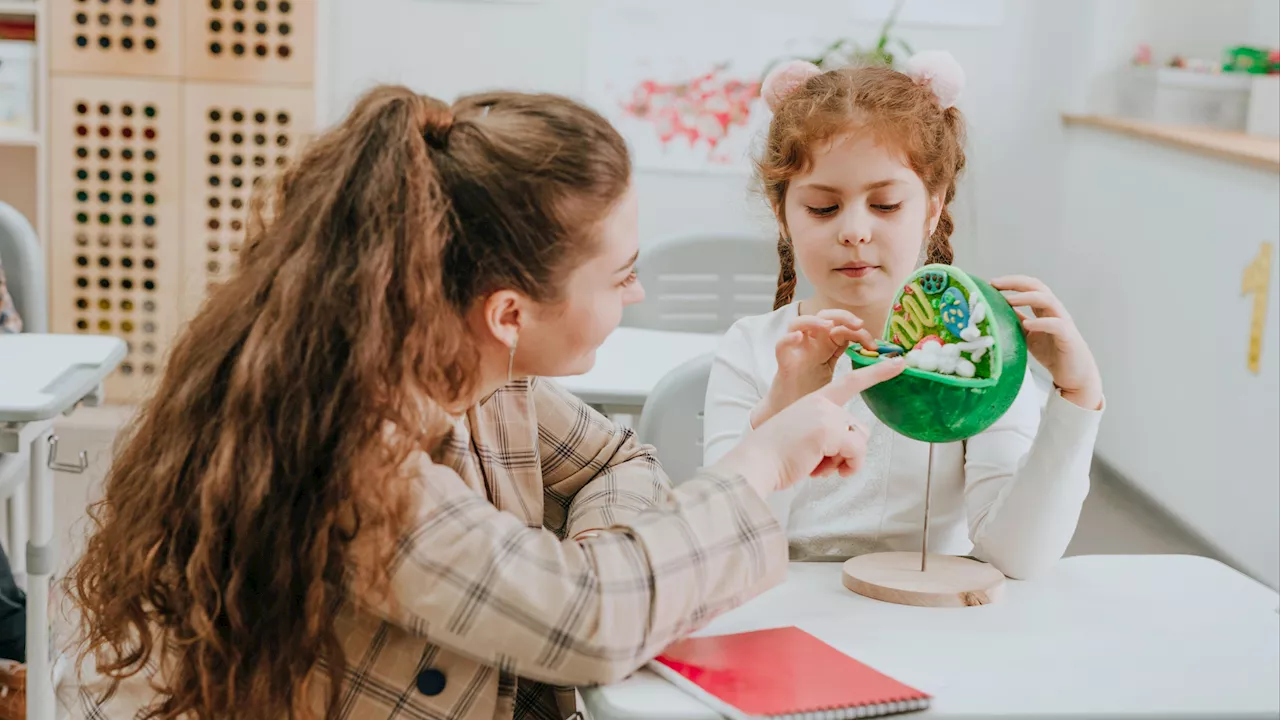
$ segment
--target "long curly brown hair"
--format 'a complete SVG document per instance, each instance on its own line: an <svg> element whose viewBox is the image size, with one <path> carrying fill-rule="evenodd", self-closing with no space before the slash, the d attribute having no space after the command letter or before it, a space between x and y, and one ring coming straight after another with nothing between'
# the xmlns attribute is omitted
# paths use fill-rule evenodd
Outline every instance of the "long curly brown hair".
<svg viewBox="0 0 1280 720"><path fill-rule="evenodd" d="M104 496L91 510L93 533L66 582L85 634L81 660L92 657L97 672L112 680L109 692L154 661L164 669L148 717L243 718L309 717L335 709L346 662L332 623L343 596L386 590L388 558L414 506L416 475L403 470L411 453L434 448L450 424L447 414L473 401L479 353L464 320L467 309L494 289L513 288L542 303L557 300L558 278L593 250L590 231L626 191L631 171L624 142L601 116L558 96L497 93L466 96L451 106L399 87L380 87L363 96L342 124L321 136L254 203L236 274L212 293L173 346L161 381L125 435L105 482ZM308 707L309 684L320 666L330 669L326 705Z"/></svg>
<svg viewBox="0 0 1280 720"><path fill-rule="evenodd" d="M954 254L949 240L955 226L948 207L955 197L957 179L965 165L965 122L956 107L942 108L933 92L905 74L881 65L831 70L812 77L786 97L772 118L763 153L755 165L765 194L785 233L780 233L777 246L780 268L774 308L778 309L792 302L797 281L791 240L786 236L785 197L791 180L811 168L810 149L835 136L854 130L871 132L900 147L930 194L942 194L943 206L938 224L925 249L926 262L951 264Z"/></svg>

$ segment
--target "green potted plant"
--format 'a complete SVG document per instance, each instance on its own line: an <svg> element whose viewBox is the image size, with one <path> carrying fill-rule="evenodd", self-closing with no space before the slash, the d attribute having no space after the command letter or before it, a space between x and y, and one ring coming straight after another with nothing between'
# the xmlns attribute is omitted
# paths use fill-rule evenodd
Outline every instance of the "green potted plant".
<svg viewBox="0 0 1280 720"><path fill-rule="evenodd" d="M839 38L830 43L813 57L784 57L773 60L763 71L762 77L767 76L770 70L780 63L795 59L808 61L825 71L844 66L884 65L893 66L897 60L896 51L904 52L908 57L915 52L903 38L893 36L892 31L905 0L897 0L881 28L878 38L872 47L864 47L853 38Z"/></svg>

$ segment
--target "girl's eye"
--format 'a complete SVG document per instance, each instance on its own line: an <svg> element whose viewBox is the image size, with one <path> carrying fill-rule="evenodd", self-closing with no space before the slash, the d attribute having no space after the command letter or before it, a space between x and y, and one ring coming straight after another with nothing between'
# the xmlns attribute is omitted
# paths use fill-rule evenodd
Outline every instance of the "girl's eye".
<svg viewBox="0 0 1280 720"><path fill-rule="evenodd" d="M636 269L632 269L632 270L621 283L620 286L625 288L631 285L636 281L638 276Z"/></svg>
<svg viewBox="0 0 1280 720"><path fill-rule="evenodd" d="M900 202L892 205L880 204L871 205L874 209L881 212L890 213L896 211L901 207L902 203Z"/></svg>
<svg viewBox="0 0 1280 720"><path fill-rule="evenodd" d="M834 214L838 209L838 204L826 207L818 207L806 206L807 211L812 215L818 217L825 217Z"/></svg>

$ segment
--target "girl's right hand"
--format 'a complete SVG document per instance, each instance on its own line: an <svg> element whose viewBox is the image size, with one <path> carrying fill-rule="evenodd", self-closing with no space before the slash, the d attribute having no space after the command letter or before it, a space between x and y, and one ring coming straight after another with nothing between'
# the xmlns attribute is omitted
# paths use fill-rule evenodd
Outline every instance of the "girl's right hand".
<svg viewBox="0 0 1280 720"><path fill-rule="evenodd" d="M846 310L828 308L813 315L802 315L792 320L785 335L779 340L775 348L778 370L768 392L751 414L751 427L757 427L795 402L830 383L836 363L851 342L857 342L864 347L876 347L875 339L864 327L861 319Z"/></svg>
<svg viewBox="0 0 1280 720"><path fill-rule="evenodd" d="M900 374L906 364L902 358L879 362L852 372L794 402L745 436L738 445L710 468L722 473L742 476L764 497L777 490L786 488L805 477L824 475L834 471L845 477L857 472L865 458L867 432L844 407L857 393Z"/></svg>

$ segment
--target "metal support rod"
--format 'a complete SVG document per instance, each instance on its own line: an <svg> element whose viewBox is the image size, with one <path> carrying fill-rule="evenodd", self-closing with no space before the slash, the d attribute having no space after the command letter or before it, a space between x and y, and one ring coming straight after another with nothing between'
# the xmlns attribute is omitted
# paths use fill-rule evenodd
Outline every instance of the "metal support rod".
<svg viewBox="0 0 1280 720"><path fill-rule="evenodd" d="M921 572L925 572L927 568L928 542L928 535L930 504L931 484L933 453L934 445L930 442L929 449L926 482L926 493L924 509L924 515L923 532L921 556Z"/></svg>
<svg viewBox="0 0 1280 720"><path fill-rule="evenodd" d="M27 502L29 515L27 557L28 584L27 593L27 717L33 720L52 720L55 716L55 703L50 650L49 605L50 583L53 567L52 545L53 533L53 470L47 460L51 448L52 428L48 428L33 440L30 446L29 481Z"/></svg>

